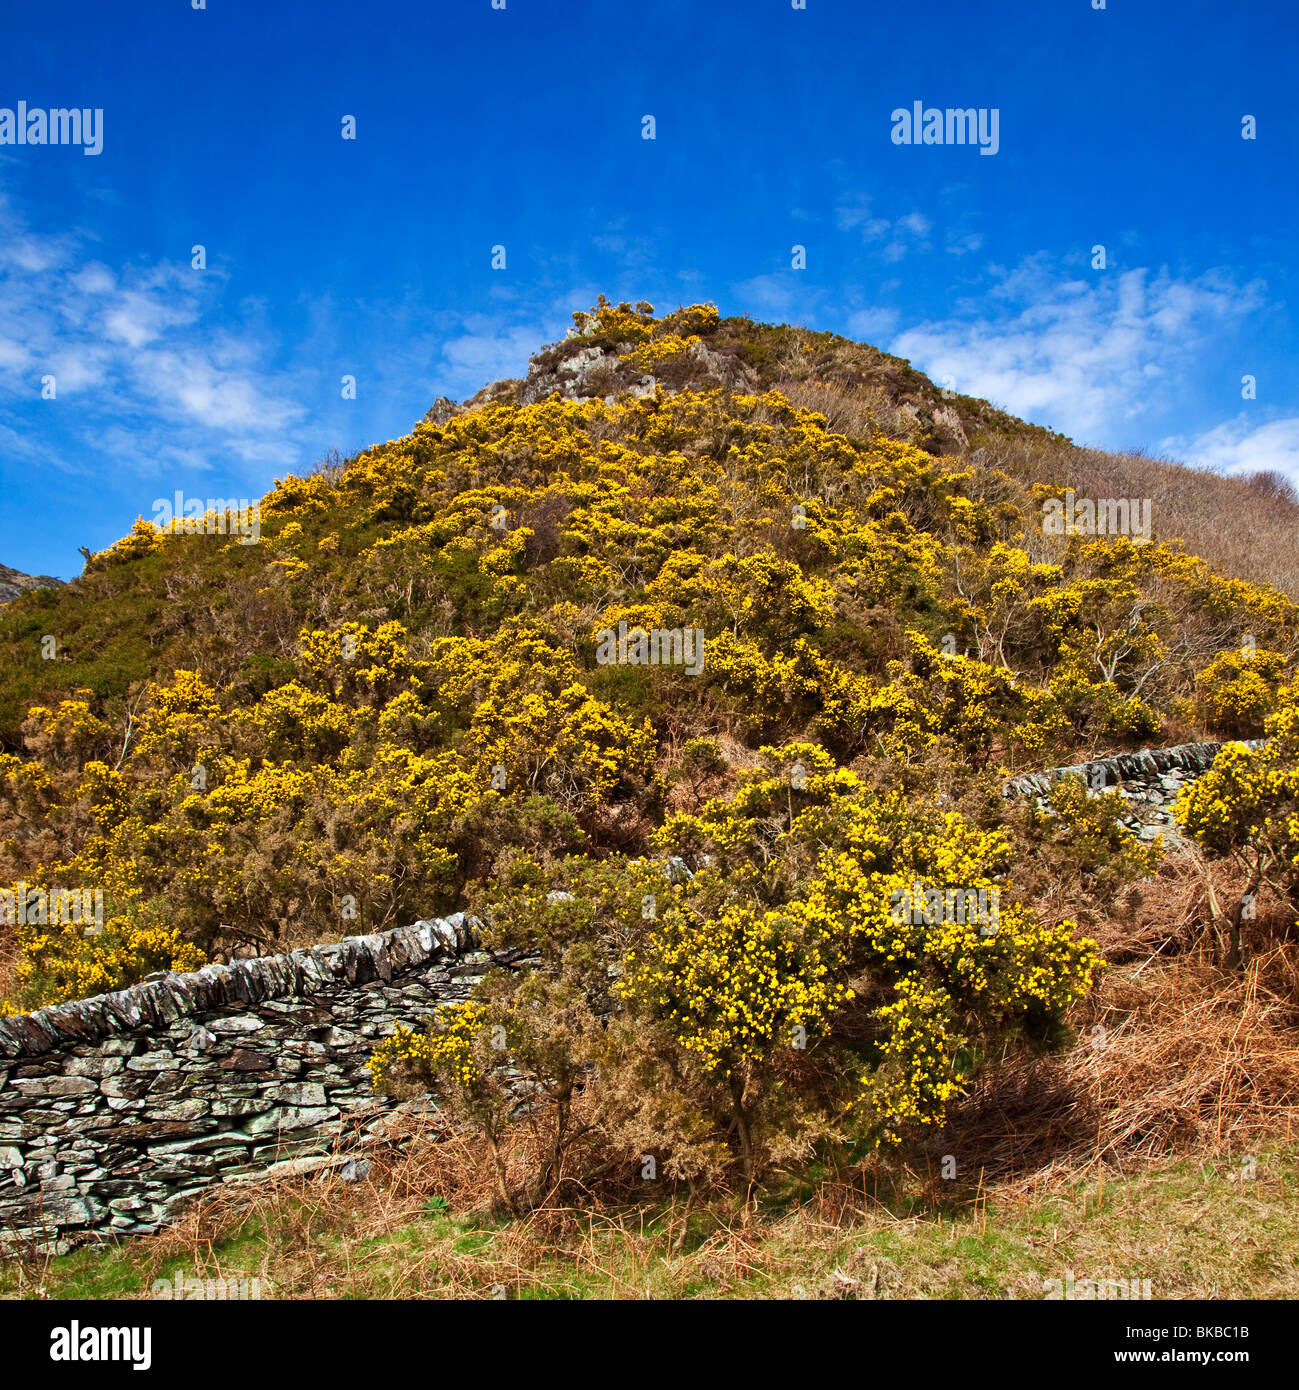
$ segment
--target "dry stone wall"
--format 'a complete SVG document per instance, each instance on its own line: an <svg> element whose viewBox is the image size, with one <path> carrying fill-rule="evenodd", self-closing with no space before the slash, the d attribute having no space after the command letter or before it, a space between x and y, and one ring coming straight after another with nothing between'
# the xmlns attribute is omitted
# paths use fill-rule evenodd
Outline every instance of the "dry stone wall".
<svg viewBox="0 0 1299 1390"><path fill-rule="evenodd" d="M1022 776L1007 783L1002 792L1007 797L1033 797L1044 801L1053 783L1068 775L1081 777L1092 791L1118 790L1129 805L1130 814L1123 818L1123 823L1147 840L1159 835L1176 836L1173 805L1182 787L1208 771L1224 743L1202 742L1124 754ZM1247 747L1260 748L1266 740L1245 740Z"/></svg>
<svg viewBox="0 0 1299 1390"><path fill-rule="evenodd" d="M344 1177L364 1175L366 1147L387 1135L396 1104L372 1093L366 1064L378 1041L402 1023L415 1026L440 1004L464 999L491 964L462 913L332 945L161 977L119 992L0 1020L0 1254L26 1248L60 1251L91 1237L152 1233L212 1185L338 1165Z"/></svg>

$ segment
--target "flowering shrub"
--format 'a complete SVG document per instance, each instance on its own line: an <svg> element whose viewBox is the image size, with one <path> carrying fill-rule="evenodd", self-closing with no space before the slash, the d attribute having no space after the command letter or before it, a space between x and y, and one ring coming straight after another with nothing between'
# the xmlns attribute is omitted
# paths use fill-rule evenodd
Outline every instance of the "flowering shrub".
<svg viewBox="0 0 1299 1390"><path fill-rule="evenodd" d="M733 905L704 926L675 909L651 936L642 959L635 952L627 959L627 974L618 989L624 999L663 1018L681 1048L696 1055L707 1070L729 1077L739 1068L761 1062L773 1048L787 1046L796 1028L821 1032L834 1009L852 994L846 985L832 983L830 965L815 939L801 939L791 920Z"/></svg>
<svg viewBox="0 0 1299 1390"><path fill-rule="evenodd" d="M936 1123L967 1077L959 1058L1013 1027L1046 1027L1087 990L1100 962L1094 942L1076 936L1071 922L1048 928L1015 902L1002 907L993 925L961 915L897 914L898 895L959 885L964 893L1002 894L1014 851L1008 834L977 829L958 814L920 810L899 794L871 797L853 773L837 766L815 744L763 750L765 766L742 775L734 798L710 801L699 814L672 815L657 838L660 847L697 864L688 886L677 886L641 949L630 953L619 994L715 1080L713 1115L733 1120L751 1173L765 1141L753 1126L801 1051L827 1101L821 1128L848 1114L875 1139L896 1139L910 1122ZM800 1111L796 1124L807 1131L808 1115Z"/></svg>
<svg viewBox="0 0 1299 1390"><path fill-rule="evenodd" d="M484 1000L444 1006L423 1033L400 1026L375 1052L368 1065L375 1089L394 1095L431 1087L451 1119L485 1142L501 1206L516 1213L546 1200L565 1179L565 1160L576 1135L572 1118L575 1092L602 1029L575 980L583 969L580 950L574 960L550 973L536 973L490 987ZM520 1188L514 1184L499 1145L510 1122L528 1123L538 1138L542 1158L530 1181Z"/></svg>
<svg viewBox="0 0 1299 1390"><path fill-rule="evenodd" d="M460 1005L444 1006L434 1026L427 1032L419 1032L398 1023L393 1035L379 1046L367 1064L376 1091L393 1087L404 1068L436 1081L449 1091L453 1090L463 1095L474 1095L483 1084L483 1074L474 1057L473 1042L487 1019L487 1008L481 1004L469 1002Z"/></svg>
<svg viewBox="0 0 1299 1390"><path fill-rule="evenodd" d="M1265 718L1275 707L1277 689L1284 675L1286 659L1283 653L1265 650L1249 651L1222 651L1196 676L1197 689L1205 709L1206 722L1213 730L1235 737L1254 737L1261 734Z"/></svg>
<svg viewBox="0 0 1299 1390"><path fill-rule="evenodd" d="M1162 840L1144 841L1120 822L1129 810L1119 790L1090 789L1082 776L1064 776L1054 783L1041 809L1033 804L1027 811L1028 843L1036 853L1045 846L1054 872L1075 877L1097 901L1108 905L1123 886L1154 874L1163 856Z"/></svg>
<svg viewBox="0 0 1299 1390"><path fill-rule="evenodd" d="M674 333L649 340L620 359L634 370L650 372L684 353L701 340L696 334L684 339Z"/></svg>
<svg viewBox="0 0 1299 1390"><path fill-rule="evenodd" d="M150 922L138 913L109 916L98 934L88 935L82 924L23 925L18 929L22 958L16 968L16 985L20 997L34 997L49 1005L126 988L156 971L194 971L206 963L206 955L182 938L178 929Z"/></svg>
<svg viewBox="0 0 1299 1390"><path fill-rule="evenodd" d="M1229 932L1228 964L1236 965L1241 961L1243 922L1253 915L1254 897L1266 882L1299 908L1299 682L1279 690L1277 711L1267 717L1265 727L1269 742L1254 750L1239 742L1227 743L1208 772L1181 791L1175 809L1178 824L1210 855L1232 861L1240 879L1240 896L1232 903L1219 905L1211 883L1205 882L1216 926L1225 925Z"/></svg>

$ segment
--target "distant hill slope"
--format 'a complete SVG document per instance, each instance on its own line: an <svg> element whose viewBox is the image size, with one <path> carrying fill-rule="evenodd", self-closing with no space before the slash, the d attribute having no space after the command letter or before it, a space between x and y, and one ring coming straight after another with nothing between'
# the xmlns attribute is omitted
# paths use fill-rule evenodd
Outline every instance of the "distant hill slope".
<svg viewBox="0 0 1299 1390"><path fill-rule="evenodd" d="M63 580L50 576L32 576L0 563L0 604L6 603L21 594L35 589L46 588L56 588L64 584Z"/></svg>

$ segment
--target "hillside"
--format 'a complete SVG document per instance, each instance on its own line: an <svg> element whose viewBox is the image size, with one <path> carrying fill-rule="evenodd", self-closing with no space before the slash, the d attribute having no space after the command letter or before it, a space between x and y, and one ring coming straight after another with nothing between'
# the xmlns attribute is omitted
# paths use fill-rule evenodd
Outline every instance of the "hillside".
<svg viewBox="0 0 1299 1390"><path fill-rule="evenodd" d="M7 783L1 875L37 883L50 874L103 883L116 922L144 920L207 953L373 929L460 904L509 847L541 841L547 853L642 854L665 815L726 791L765 747L809 741L840 765L923 756L962 770L1021 770L1133 746L1256 733L1294 653L1297 608L1280 591L1214 571L1181 549L1156 506L1153 540L1042 534L1045 498L1095 494L1105 475L1095 456L968 398L947 400L908 364L831 336L726 319L701 305L662 318L604 302L535 359L527 380L498 383L459 408L445 402L407 437L282 482L261 502L261 543L221 534L163 534L144 521L66 588L28 593L0 617ZM598 631L699 628L708 651L701 674L598 661ZM1204 684L1214 659L1245 644L1260 650L1249 671L1266 688L1249 711L1227 710ZM1187 471L1156 491L1185 500Z"/></svg>
<svg viewBox="0 0 1299 1390"><path fill-rule="evenodd" d="M1284 566L1266 543L1233 550L1217 506L1283 535L1296 504L1276 481L1231 482L1147 460L1098 455L974 400L945 396L906 363L840 338L719 317L709 304L666 315L601 301L519 381L498 382L462 405L440 400L408 436L276 483L249 535L224 516L165 533L142 521L65 588L25 592L0 613L0 883L45 902L68 888L102 894L102 922L54 921L43 908L0 927L1 991L11 1011L102 992L163 971L377 931L461 908L479 914L501 971L423 1034L397 1030L374 1055L377 1087L433 1089L473 1136L499 1211L522 1212L555 1197L569 1180L628 1196L630 1155L655 1154L662 1178L695 1191L846 1164L956 1128L990 1174L1058 1162L1141 1162L1192 1148L1228 1154L1284 1137L1297 1100L1293 928L1299 799L1298 613ZM1180 848L1137 833L1121 795L1064 779L1041 804L1002 796L1007 777L1141 747L1266 736L1267 745L1232 744L1177 805ZM500 1146L518 1097L497 1082L501 1050L533 1089L531 1138L507 1157Z"/></svg>

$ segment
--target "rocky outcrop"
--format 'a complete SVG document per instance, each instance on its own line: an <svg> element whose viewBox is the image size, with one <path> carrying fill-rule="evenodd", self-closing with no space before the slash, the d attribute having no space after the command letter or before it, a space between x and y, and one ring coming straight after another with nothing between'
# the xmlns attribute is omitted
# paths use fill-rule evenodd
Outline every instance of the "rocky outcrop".
<svg viewBox="0 0 1299 1390"><path fill-rule="evenodd" d="M445 424L463 409L456 402L445 396L438 396L423 417L423 421L440 426Z"/></svg>
<svg viewBox="0 0 1299 1390"><path fill-rule="evenodd" d="M378 1042L401 1023L416 1027L442 1003L463 1000L492 963L461 914L280 956L208 966L193 974L170 975L115 993L0 1020L0 1250L26 1247L57 1251L93 1237L152 1233L212 1185L338 1165L346 1177L364 1173L363 1149L390 1134L396 1103L372 1092L366 1064Z"/></svg>
<svg viewBox="0 0 1299 1390"><path fill-rule="evenodd" d="M719 386L737 390L756 390L757 378L737 357L712 351L704 341L692 343L684 352L665 361L657 376L632 367L622 356L632 351L632 343L617 344L616 349L596 343L586 343L583 335L572 331L565 340L531 357L528 374L518 388L518 404L526 405L547 399L555 392L563 399L579 401L596 398L611 404L625 392L636 398L652 397L661 385L670 391L688 385L696 389Z"/></svg>

